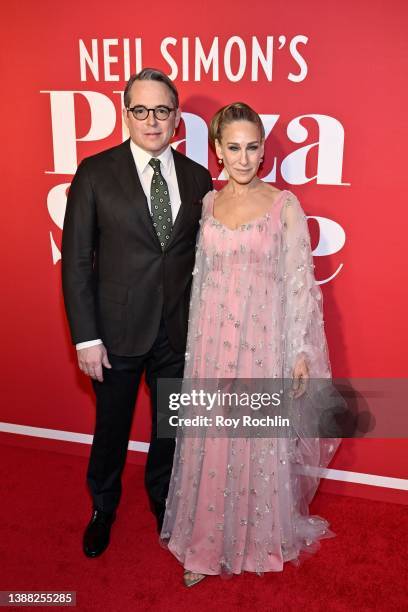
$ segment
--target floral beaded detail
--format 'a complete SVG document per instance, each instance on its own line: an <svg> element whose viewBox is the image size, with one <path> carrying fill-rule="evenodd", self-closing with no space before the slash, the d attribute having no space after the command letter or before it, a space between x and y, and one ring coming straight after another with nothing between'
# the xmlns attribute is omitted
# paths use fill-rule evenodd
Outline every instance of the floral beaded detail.
<svg viewBox="0 0 408 612"><path fill-rule="evenodd" d="M266 214L253 221L241 224L235 228L230 228L217 219L211 215L210 220L211 225L214 227L220 228L224 233L230 231L234 232L237 231L243 232L252 229L255 225L260 231L262 228L262 223L267 222L270 218L270 213L266 213Z"/></svg>

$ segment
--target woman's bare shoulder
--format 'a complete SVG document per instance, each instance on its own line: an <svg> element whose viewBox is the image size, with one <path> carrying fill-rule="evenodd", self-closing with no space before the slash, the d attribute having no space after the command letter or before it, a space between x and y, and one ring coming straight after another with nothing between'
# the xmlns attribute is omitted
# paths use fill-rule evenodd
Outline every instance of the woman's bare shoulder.
<svg viewBox="0 0 408 612"><path fill-rule="evenodd" d="M262 187L264 191L270 193L268 194L272 193L270 192L278 194L281 193L281 190L270 184L263 181L262 182Z"/></svg>
<svg viewBox="0 0 408 612"><path fill-rule="evenodd" d="M286 193L288 203L298 202L297 196L291 191L287 189L280 190L273 186L267 183L263 183L263 194L270 198L271 197L278 199L282 193Z"/></svg>
<svg viewBox="0 0 408 612"><path fill-rule="evenodd" d="M260 192L263 198L265 198L270 202L271 200L274 201L278 199L283 192L283 191L267 183L263 183L261 187L261 191Z"/></svg>

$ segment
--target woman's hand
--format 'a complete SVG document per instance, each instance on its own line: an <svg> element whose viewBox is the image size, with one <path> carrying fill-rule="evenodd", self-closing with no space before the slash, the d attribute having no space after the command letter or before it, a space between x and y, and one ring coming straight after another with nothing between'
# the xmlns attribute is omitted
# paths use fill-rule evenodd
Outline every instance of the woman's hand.
<svg viewBox="0 0 408 612"><path fill-rule="evenodd" d="M293 398L298 398L306 392L309 376L309 372L305 356L302 355L297 358L292 374L293 378L292 388Z"/></svg>

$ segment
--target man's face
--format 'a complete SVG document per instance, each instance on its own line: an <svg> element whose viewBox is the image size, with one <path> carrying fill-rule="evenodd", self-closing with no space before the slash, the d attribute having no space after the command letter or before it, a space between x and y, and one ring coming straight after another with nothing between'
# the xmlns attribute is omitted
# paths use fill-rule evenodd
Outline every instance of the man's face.
<svg viewBox="0 0 408 612"><path fill-rule="evenodd" d="M125 122L129 130L132 141L154 157L160 155L167 147L180 121L180 113L179 109L170 113L168 119L164 120L158 120L151 111L147 118L143 120L135 119L132 113L128 112L124 109L123 113ZM132 86L130 92L130 108L141 105L147 108L155 108L159 106L166 106L170 108L174 108L174 104L170 90L163 82L147 81L135 81Z"/></svg>

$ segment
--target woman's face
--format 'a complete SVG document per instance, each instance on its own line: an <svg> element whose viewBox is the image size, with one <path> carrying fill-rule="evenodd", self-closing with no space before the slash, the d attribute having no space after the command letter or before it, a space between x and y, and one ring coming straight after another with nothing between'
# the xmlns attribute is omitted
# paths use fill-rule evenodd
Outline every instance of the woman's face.
<svg viewBox="0 0 408 612"><path fill-rule="evenodd" d="M221 141L216 140L215 145L218 158L222 159L226 170L229 176L239 184L248 184L256 175L264 153L264 142L261 136L259 128L256 124L251 122L242 120L243 121L235 121L226 125L222 130Z"/></svg>

